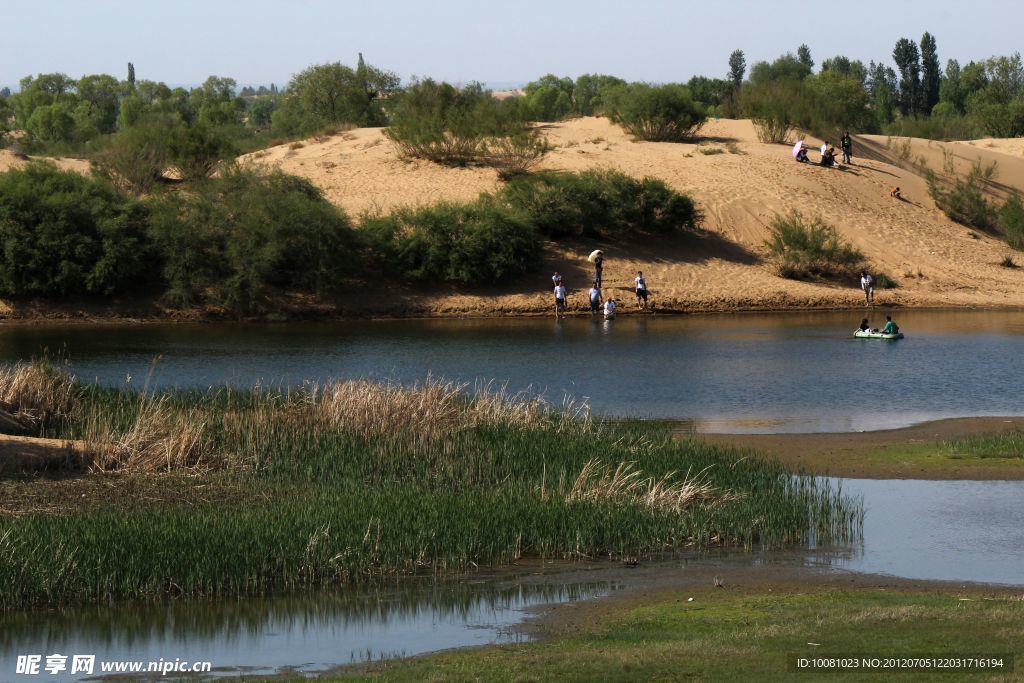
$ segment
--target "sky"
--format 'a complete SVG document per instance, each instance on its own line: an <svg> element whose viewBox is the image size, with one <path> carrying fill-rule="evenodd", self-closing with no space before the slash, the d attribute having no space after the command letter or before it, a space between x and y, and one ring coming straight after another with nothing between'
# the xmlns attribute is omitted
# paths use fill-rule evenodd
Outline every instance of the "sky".
<svg viewBox="0 0 1024 683"><path fill-rule="evenodd" d="M14 85L27 74L62 72L76 78L88 73L110 73L124 79L127 62L134 62L138 79L158 80L173 85L199 84L210 74L233 77L240 84L285 84L293 74L312 64L340 61L353 66L360 51L367 62L398 73L403 79L417 76L462 83L477 80L499 87L526 82L548 72L575 77L582 73L608 73L632 80L659 82L684 81L696 74L724 78L730 52L743 49L748 66L808 43L816 63L840 53L853 59L891 61L892 45L902 36L918 41L925 30L936 36L940 61L955 57L962 62L1019 51L1024 5L1017 0L862 0L855 2L788 0L542 0L177 0L158 2L147 0L2 0L3 31L0 41L0 85Z"/></svg>

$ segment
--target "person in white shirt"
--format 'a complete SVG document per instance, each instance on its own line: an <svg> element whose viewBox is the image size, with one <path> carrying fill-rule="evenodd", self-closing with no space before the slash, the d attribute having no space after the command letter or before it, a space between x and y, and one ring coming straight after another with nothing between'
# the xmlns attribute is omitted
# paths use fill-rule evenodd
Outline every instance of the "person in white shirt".
<svg viewBox="0 0 1024 683"><path fill-rule="evenodd" d="M873 301L874 297L873 277L867 271L861 271L861 276L860 280L862 289L865 295L865 302L867 306Z"/></svg>
<svg viewBox="0 0 1024 683"><path fill-rule="evenodd" d="M643 275L642 271L638 271L637 276L635 279L635 291L638 304L640 308L646 308L648 296L646 281Z"/></svg>
<svg viewBox="0 0 1024 683"><path fill-rule="evenodd" d="M555 271L552 276L552 281L554 286L560 285L562 281L562 277L559 272Z"/></svg>
<svg viewBox="0 0 1024 683"><path fill-rule="evenodd" d="M590 288L589 293L590 309L592 314L599 312L601 305L601 290L597 286L596 281L593 286Z"/></svg>
<svg viewBox="0 0 1024 683"><path fill-rule="evenodd" d="M566 310L566 301L567 291L565 286L560 282L554 287L555 301L555 307L556 317L558 316Z"/></svg>
<svg viewBox="0 0 1024 683"><path fill-rule="evenodd" d="M615 313L616 305L614 299L610 298L605 302L604 309L604 315L605 319L610 319L615 317Z"/></svg>
<svg viewBox="0 0 1024 683"><path fill-rule="evenodd" d="M826 140L821 147L820 150L821 156L824 160L828 152L829 148L829 144Z"/></svg>

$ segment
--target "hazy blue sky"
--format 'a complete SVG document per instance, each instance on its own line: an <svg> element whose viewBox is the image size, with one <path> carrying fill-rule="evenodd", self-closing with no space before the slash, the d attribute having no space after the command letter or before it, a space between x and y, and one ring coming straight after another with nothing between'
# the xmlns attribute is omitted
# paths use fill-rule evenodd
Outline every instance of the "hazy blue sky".
<svg viewBox="0 0 1024 683"><path fill-rule="evenodd" d="M75 77L100 71L123 77L128 60L135 63L138 78L182 84L199 83L211 74L235 77L239 83L285 83L293 73L311 64L332 61L354 64L360 50L369 62L393 70L405 78L416 74L454 81L523 82L547 72L574 76L587 72L611 73L632 80L685 80L695 74L724 77L729 52L738 47L745 51L748 64L776 56L806 41L817 63L838 53L854 58L891 60L892 45L901 36L918 40L925 29L936 35L941 62L954 56L964 61L1020 50L1024 4L1014 0L902 0L843 2L788 0L708 0L703 2L643 0L505 0L365 0L357 2L321 0L130 0L3 0L0 46L0 84L14 84L25 74L60 71Z"/></svg>

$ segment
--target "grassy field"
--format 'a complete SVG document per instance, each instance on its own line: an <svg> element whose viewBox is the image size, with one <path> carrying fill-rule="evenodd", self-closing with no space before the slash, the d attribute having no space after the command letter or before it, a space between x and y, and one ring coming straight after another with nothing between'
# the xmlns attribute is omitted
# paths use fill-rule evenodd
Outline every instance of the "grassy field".
<svg viewBox="0 0 1024 683"><path fill-rule="evenodd" d="M0 478L0 609L106 599L250 593L410 574L457 573L527 557L620 559L706 546L801 543L809 534L838 540L858 532L862 514L857 504L775 465L744 457L727 448L674 440L662 427L635 422L600 423L572 405L554 409L538 401L481 389L470 398L460 387L433 381L412 389L361 382L339 382L282 392L256 388L248 391L172 392L155 395L80 386L52 367L20 366L0 372L0 401L41 435L82 440L82 452L56 472Z"/></svg>
<svg viewBox="0 0 1024 683"><path fill-rule="evenodd" d="M545 642L487 647L349 669L336 680L437 681L646 681L705 680L767 681L788 680L1022 680L1013 667L1024 653L1018 634L1024 626L1024 604L1019 597L992 596L977 592L955 593L940 590L848 589L791 586L773 591L759 589L663 591L629 603L599 606L593 620L580 616L568 635ZM1002 656L1003 667L980 671L931 672L795 672L796 658L862 657L902 657Z"/></svg>

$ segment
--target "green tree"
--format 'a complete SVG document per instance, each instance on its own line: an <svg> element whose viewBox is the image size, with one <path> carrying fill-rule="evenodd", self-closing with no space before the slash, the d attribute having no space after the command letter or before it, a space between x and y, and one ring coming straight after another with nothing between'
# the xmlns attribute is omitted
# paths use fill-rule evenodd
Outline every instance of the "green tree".
<svg viewBox="0 0 1024 683"><path fill-rule="evenodd" d="M291 130L280 130L285 133L307 133L329 124L348 123L360 126L378 126L387 123L382 101L397 92L400 82L397 75L366 64L356 70L337 62L330 64L311 66L294 76L288 87L289 96L282 102L274 125L298 127Z"/></svg>
<svg viewBox="0 0 1024 683"><path fill-rule="evenodd" d="M922 100L920 94L921 87L920 76L920 55L917 45L911 40L902 37L896 43L893 54L894 61L897 65L899 76L899 88L898 103L901 114L905 116L912 115L919 112Z"/></svg>
<svg viewBox="0 0 1024 683"><path fill-rule="evenodd" d="M868 70L860 60L851 60L843 55L838 55L832 58L825 59L822 64L822 72L831 71L848 78L852 78L864 85L868 79Z"/></svg>
<svg viewBox="0 0 1024 683"><path fill-rule="evenodd" d="M127 82L130 89L134 89L136 84L136 78L135 69L133 63L128 62Z"/></svg>
<svg viewBox="0 0 1024 683"><path fill-rule="evenodd" d="M168 142L177 124L166 117L151 115L142 118L109 139L104 146L94 152L91 161L97 175L104 177L121 189L140 195L148 192L153 185L161 179L169 163Z"/></svg>
<svg viewBox="0 0 1024 683"><path fill-rule="evenodd" d="M252 103L249 109L248 118L249 125L256 128L264 128L271 125L273 114L277 106L276 98L268 95L263 96L258 96Z"/></svg>
<svg viewBox="0 0 1024 683"><path fill-rule="evenodd" d="M744 52L739 49L735 49L730 55L728 63L729 67L729 71L728 78L735 88L739 88L743 81L746 70L746 62Z"/></svg>
<svg viewBox="0 0 1024 683"><path fill-rule="evenodd" d="M28 76L20 80L19 91L11 97L11 103L14 109L17 123L23 129L27 128L28 123L37 107L61 103L71 105L72 109L77 102L77 98L74 92L75 81L64 74L55 73L51 74L41 74L36 77Z"/></svg>
<svg viewBox="0 0 1024 683"><path fill-rule="evenodd" d="M37 139L48 142L71 141L75 125L74 110L71 103L65 102L56 102L52 104L36 106L25 127L28 134Z"/></svg>
<svg viewBox="0 0 1024 683"><path fill-rule="evenodd" d="M679 84L670 84L655 86L643 83L635 83L610 89L605 97L609 118L635 138L648 141L676 142L692 139L707 121L706 109L694 101L688 88Z"/></svg>
<svg viewBox="0 0 1024 683"><path fill-rule="evenodd" d="M815 64L811 56L810 48L805 44L801 44L798 48L797 53L797 58L800 63L805 66L808 74L811 73Z"/></svg>
<svg viewBox="0 0 1024 683"><path fill-rule="evenodd" d="M940 82L940 102L948 104L954 113L959 114L964 114L965 98L961 86L961 70L959 62L955 59L948 60L946 68Z"/></svg>
<svg viewBox="0 0 1024 683"><path fill-rule="evenodd" d="M78 82L76 87L80 104L85 106L83 110L83 116L91 127L100 134L111 133L115 131L119 112L119 103L122 88L120 82L112 76L104 74L83 76ZM80 139L94 137L79 134Z"/></svg>
<svg viewBox="0 0 1024 683"><path fill-rule="evenodd" d="M604 106L603 93L609 88L627 84L623 79L609 75L599 74L584 74L577 78L573 88L572 100L574 104L576 113L582 116L592 116L602 112Z"/></svg>
<svg viewBox="0 0 1024 683"><path fill-rule="evenodd" d="M533 118L540 121L556 121L576 111L573 100L575 85L572 79L564 77L560 78L552 74L547 74L536 81L529 83L525 89L526 101Z"/></svg>
<svg viewBox="0 0 1024 683"><path fill-rule="evenodd" d="M941 73L935 38L930 33L925 32L922 37L920 45L921 59L921 95L922 103L921 112L927 115L940 100Z"/></svg>
<svg viewBox="0 0 1024 683"><path fill-rule="evenodd" d="M0 174L0 292L9 296L59 297L127 292L153 281L155 257L146 235L147 213L141 204L100 179L60 170L48 163L32 162L23 167Z"/></svg>
<svg viewBox="0 0 1024 683"><path fill-rule="evenodd" d="M765 61L757 62L751 67L750 80L754 85L785 80L802 80L810 75L811 71L807 64L790 53L781 56L771 63Z"/></svg>
<svg viewBox="0 0 1024 683"><path fill-rule="evenodd" d="M898 86L896 73L890 68L881 63L871 61L868 70L869 75L868 87L872 102L872 106L875 117L879 126L884 126L893 120L897 104Z"/></svg>

